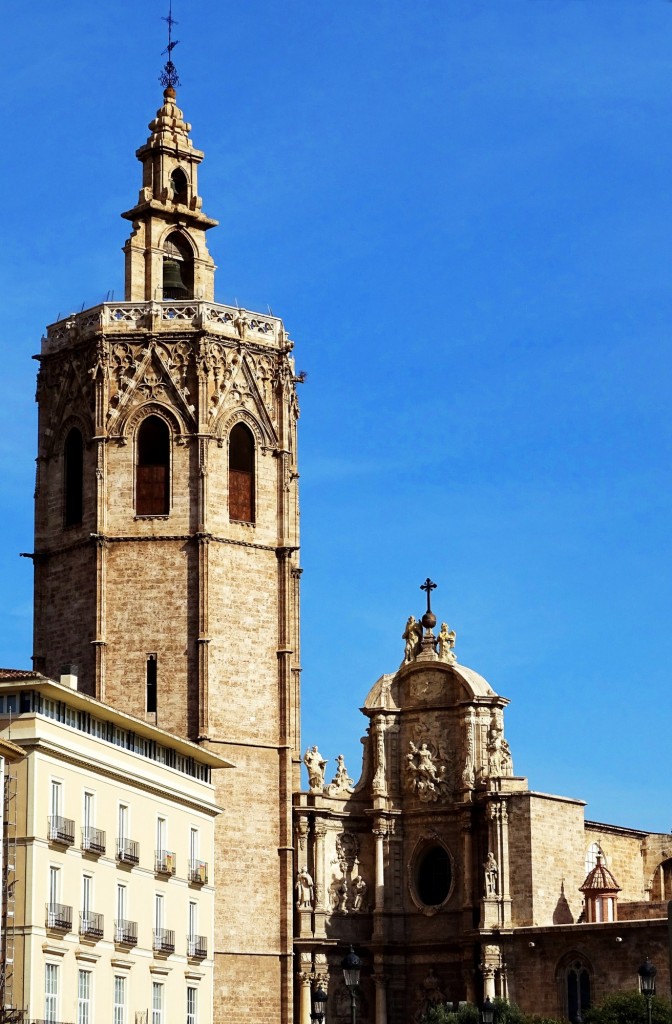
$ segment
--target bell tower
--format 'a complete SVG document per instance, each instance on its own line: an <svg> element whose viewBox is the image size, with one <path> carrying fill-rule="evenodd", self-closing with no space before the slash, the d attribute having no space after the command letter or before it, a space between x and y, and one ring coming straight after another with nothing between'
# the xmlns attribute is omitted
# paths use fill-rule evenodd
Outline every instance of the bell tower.
<svg viewBox="0 0 672 1024"><path fill-rule="evenodd" d="M147 142L136 152L144 170L138 203L122 216L133 224L125 247L125 302L106 302L51 325L42 341L37 392L39 411L34 564L35 568L34 664L57 679L64 665L76 665L80 690L218 751L238 767L217 781L219 804L217 859L208 869L218 888L215 961L215 1022L290 1021L292 997L291 793L299 787L299 547L296 436L298 409L292 347L281 320L214 302L214 265L206 244L206 232L218 223L203 214L197 175L204 154L195 148L176 98L174 77L168 81Z"/></svg>

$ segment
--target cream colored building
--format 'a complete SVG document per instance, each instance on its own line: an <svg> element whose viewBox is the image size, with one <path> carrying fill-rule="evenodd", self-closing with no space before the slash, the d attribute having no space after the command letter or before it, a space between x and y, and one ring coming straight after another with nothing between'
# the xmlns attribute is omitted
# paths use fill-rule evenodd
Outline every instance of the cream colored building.
<svg viewBox="0 0 672 1024"><path fill-rule="evenodd" d="M216 754L106 705L76 690L76 677L65 675L57 683L31 671L0 676L0 736L27 755L16 763L16 846L14 919L2 922L13 939L13 1005L25 1011L25 1019L88 1024L103 1020L118 1024L165 1024L175 1019L192 1024L212 1021L214 913L214 823L220 809L215 802L212 771L231 766Z"/></svg>

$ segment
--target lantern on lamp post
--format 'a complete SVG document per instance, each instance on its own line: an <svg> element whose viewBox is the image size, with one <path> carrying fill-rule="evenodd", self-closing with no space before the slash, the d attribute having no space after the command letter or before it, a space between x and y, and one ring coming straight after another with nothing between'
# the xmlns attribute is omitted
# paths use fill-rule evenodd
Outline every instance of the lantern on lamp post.
<svg viewBox="0 0 672 1024"><path fill-rule="evenodd" d="M311 998L312 1002L311 1016L311 1020L319 1024L323 1024L326 1012L326 1005L328 996L318 979L317 987L313 989Z"/></svg>
<svg viewBox="0 0 672 1024"><path fill-rule="evenodd" d="M645 997L647 1004L647 1008L648 1024L651 1024L652 1018L652 1007L651 1003L652 999L655 994L655 978L657 971L656 967L651 962L647 955L644 963L639 967L638 972L640 987L640 991Z"/></svg>
<svg viewBox="0 0 672 1024"><path fill-rule="evenodd" d="M351 1024L356 1024L356 992L359 982L361 966L361 960L355 953L352 944L350 950L343 960L341 965L346 986L350 994L351 1004Z"/></svg>

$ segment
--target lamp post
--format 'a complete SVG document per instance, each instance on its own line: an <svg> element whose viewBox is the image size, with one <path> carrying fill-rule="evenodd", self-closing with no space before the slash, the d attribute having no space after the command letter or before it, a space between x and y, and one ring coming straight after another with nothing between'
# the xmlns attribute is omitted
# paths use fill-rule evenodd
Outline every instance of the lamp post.
<svg viewBox="0 0 672 1024"><path fill-rule="evenodd" d="M341 966L342 966L345 983L350 994L351 1004L351 1024L356 1024L356 990L359 983L359 979L361 967L361 960L355 953L352 944L350 950L343 960Z"/></svg>
<svg viewBox="0 0 672 1024"><path fill-rule="evenodd" d="M312 993L312 1003L311 1020L319 1024L323 1024L326 1012L326 1005L328 997L327 993L322 987L319 980L317 986Z"/></svg>
<svg viewBox="0 0 672 1024"><path fill-rule="evenodd" d="M638 972L640 984L640 990L647 1002L647 1008L648 1024L651 1024L652 1018L652 1008L651 1004L652 998L655 994L655 978L657 971L656 967L652 963L647 955L644 963L639 967Z"/></svg>
<svg viewBox="0 0 672 1024"><path fill-rule="evenodd" d="M494 1006L488 994L483 1004L481 1012L481 1018L482 1024L493 1024L494 1016Z"/></svg>

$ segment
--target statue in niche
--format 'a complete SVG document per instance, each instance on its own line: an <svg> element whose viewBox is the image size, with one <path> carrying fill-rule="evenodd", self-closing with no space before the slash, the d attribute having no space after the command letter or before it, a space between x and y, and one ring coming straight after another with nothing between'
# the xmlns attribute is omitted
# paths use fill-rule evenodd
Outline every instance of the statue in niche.
<svg viewBox="0 0 672 1024"><path fill-rule="evenodd" d="M497 708L492 710L487 742L488 762L488 775L493 778L514 774L509 744L504 738L503 714L501 709Z"/></svg>
<svg viewBox="0 0 672 1024"><path fill-rule="evenodd" d="M489 852L484 866L485 878L485 892L486 896L497 896L498 865L493 853Z"/></svg>
<svg viewBox="0 0 672 1024"><path fill-rule="evenodd" d="M405 641L404 662L408 663L415 659L417 653L422 639L422 627L421 623L417 621L413 615L409 615L402 637Z"/></svg>
<svg viewBox="0 0 672 1024"><path fill-rule="evenodd" d="M331 783L326 787L325 792L329 795L335 795L341 793L345 793L349 794L353 792L354 780L349 777L345 764L343 755L339 754L336 759L336 773Z"/></svg>
<svg viewBox="0 0 672 1024"><path fill-rule="evenodd" d="M324 788L324 771L328 760L322 758L317 746L314 746L306 750L303 760L308 772L310 793L322 793Z"/></svg>
<svg viewBox="0 0 672 1024"><path fill-rule="evenodd" d="M311 876L308 871L307 866L304 865L299 871L295 887L297 894L297 900L296 905L298 909L312 909L314 898L314 884Z"/></svg>
<svg viewBox="0 0 672 1024"><path fill-rule="evenodd" d="M419 748L414 742L410 741L410 751L406 756L406 768L411 787L422 802L435 802L450 795L450 786L446 774L446 764L437 765L438 756L429 748L427 742L422 742Z"/></svg>
<svg viewBox="0 0 672 1024"><path fill-rule="evenodd" d="M439 659L443 661L454 662L455 660L454 648L456 639L456 634L454 630L449 630L448 625L443 621L437 638Z"/></svg>
<svg viewBox="0 0 672 1024"><path fill-rule="evenodd" d="M367 886L361 875L357 875L352 881L353 903L352 908L354 912L359 912L363 910L365 897L367 890Z"/></svg>

